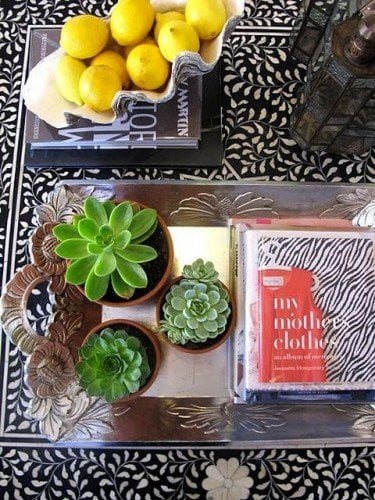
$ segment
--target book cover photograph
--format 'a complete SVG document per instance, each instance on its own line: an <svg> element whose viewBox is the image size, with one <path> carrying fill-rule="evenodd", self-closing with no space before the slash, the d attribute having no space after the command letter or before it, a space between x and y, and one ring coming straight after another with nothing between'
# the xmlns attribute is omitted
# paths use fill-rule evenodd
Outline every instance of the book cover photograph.
<svg viewBox="0 0 375 500"><path fill-rule="evenodd" d="M49 148L111 148L115 149L128 148L177 147L186 148L197 148L201 137L202 76L190 78L180 83L174 97L170 100L161 104L131 101L125 115L108 124L95 124L88 120L81 118L68 127L57 129L49 125L30 111L26 109L25 130L25 141L32 149ZM29 56L28 69L33 68L42 58L56 50L59 46L60 28L48 26L46 27L31 27L29 32L28 49Z"/></svg>
<svg viewBox="0 0 375 500"><path fill-rule="evenodd" d="M373 230L352 227L348 221L341 222L335 227L314 226L312 220L304 227L295 227L291 224L271 225L264 223L247 223L238 229L238 242L244 264L244 279L241 293L245 295L244 327L245 335L245 391L260 390L279 391L308 390L375 390L375 238Z"/></svg>

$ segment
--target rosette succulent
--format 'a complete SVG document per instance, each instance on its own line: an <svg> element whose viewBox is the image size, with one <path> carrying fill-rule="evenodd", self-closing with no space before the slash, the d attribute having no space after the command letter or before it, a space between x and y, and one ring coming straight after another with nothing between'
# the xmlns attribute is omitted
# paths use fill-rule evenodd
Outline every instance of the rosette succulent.
<svg viewBox="0 0 375 500"><path fill-rule="evenodd" d="M150 237L158 225L157 214L154 209L146 208L142 209L136 204L125 201L117 205L112 201L101 202L93 197L88 197L85 201L83 207L83 214L74 216L71 223L62 223L54 227L53 234L61 242L54 248L57 255L68 260L65 276L67 283L78 285L84 285L84 291L87 298L92 301L101 299L106 293L110 285L117 296L127 299L132 297L137 288L147 288L148 278L142 264L156 258L158 254L156 250L150 246L142 243Z"/></svg>
<svg viewBox="0 0 375 500"><path fill-rule="evenodd" d="M190 265L186 265L183 267L182 276L187 279L192 283L214 283L218 281L218 273L215 268L213 263L209 261L205 262L201 259L198 259Z"/></svg>
<svg viewBox="0 0 375 500"><path fill-rule="evenodd" d="M226 330L228 318L231 312L228 293L217 278L217 274L211 263L206 267L209 271L208 276L200 271L205 267L200 258L197 262L188 267L188 271L185 275L189 273L193 276L191 280L184 278L178 283L173 285L165 297L165 301L163 305L163 318L160 322L160 330L166 333L171 342L184 345L189 342L202 343L210 339L214 339ZM201 282L195 275L195 271L202 276L203 281L208 278L208 282ZM216 282L214 279L216 273Z"/></svg>
<svg viewBox="0 0 375 500"><path fill-rule="evenodd" d="M98 334L91 335L86 343L79 351L80 360L75 367L81 387L85 389L90 396L101 396L109 403L137 392L146 382L150 374L150 368L147 353L140 340L129 334L123 329L115 330L111 328L105 328Z"/></svg>

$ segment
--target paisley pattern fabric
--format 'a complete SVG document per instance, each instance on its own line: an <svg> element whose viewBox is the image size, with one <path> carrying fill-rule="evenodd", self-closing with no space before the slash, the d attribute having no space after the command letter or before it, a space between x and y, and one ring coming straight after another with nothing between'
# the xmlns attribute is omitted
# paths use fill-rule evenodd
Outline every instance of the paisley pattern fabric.
<svg viewBox="0 0 375 500"><path fill-rule="evenodd" d="M34 208L45 201L58 182L70 179L188 179L301 181L362 183L375 181L375 153L371 150L360 156L333 155L325 152L309 153L300 149L289 136L288 127L297 92L305 77L305 67L292 59L288 51L288 37L298 9L299 0L247 0L244 18L224 48L222 57L223 129L224 158L221 168L203 169L116 168L110 169L60 168L26 169L22 161L21 123L24 110L20 102L27 26L41 24L61 25L67 17L81 13L90 13L100 16L108 14L114 0L2 0L0 7L1 36L0 41L1 75L0 96L0 273L3 287L17 268L29 262L28 239L35 224ZM373 448L331 449L293 449L238 450L234 449L165 449L71 448L53 446L40 436L35 423L24 418L31 394L23 382L24 359L2 334L0 357L1 374L0 437L0 495L2 499L61 498L143 499L236 499L247 498L365 499L375 497L374 479L375 457ZM39 306L35 313L43 323L50 313L49 305ZM367 426L375 426L373 413L363 416ZM17 213L19 224L9 224Z"/></svg>

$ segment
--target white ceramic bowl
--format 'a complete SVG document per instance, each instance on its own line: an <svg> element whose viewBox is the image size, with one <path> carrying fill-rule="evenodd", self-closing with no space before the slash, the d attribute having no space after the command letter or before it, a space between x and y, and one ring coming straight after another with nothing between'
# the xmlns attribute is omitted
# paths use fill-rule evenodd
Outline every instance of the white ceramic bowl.
<svg viewBox="0 0 375 500"><path fill-rule="evenodd" d="M79 107L63 98L56 87L54 75L57 63L63 54L61 48L46 57L32 69L23 88L22 94L27 108L52 126L60 128L72 123L77 116L87 118L96 123L109 123L118 117L123 116L130 100L158 103L166 102L174 96L178 85L183 79L193 76L200 75L210 72L219 60L224 42L228 39L243 15L245 0L224 0L228 16L227 20L222 31L215 39L202 42L199 54L191 52L182 52L177 56L172 65L171 75L164 89L159 91L128 90L117 92L112 104L112 110L102 113L95 112L86 106ZM164 12L170 10L183 10L187 0L150 0L157 12Z"/></svg>

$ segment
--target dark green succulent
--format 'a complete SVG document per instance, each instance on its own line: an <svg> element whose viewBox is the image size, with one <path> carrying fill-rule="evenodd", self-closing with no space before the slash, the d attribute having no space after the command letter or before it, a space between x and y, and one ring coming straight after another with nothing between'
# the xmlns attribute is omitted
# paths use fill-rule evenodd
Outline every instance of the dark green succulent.
<svg viewBox="0 0 375 500"><path fill-rule="evenodd" d="M165 301L163 305L163 318L160 322L160 331L165 332L173 343L185 345L189 342L202 343L209 339L214 339L226 330L228 318L231 312L228 294L218 279L213 282L200 282L194 275L192 279L183 279L177 284L173 285L165 297ZM202 269L204 265L200 258L198 264L193 263L189 268L189 272L194 269ZM210 276L214 276L211 266L208 266ZM203 280L208 277L203 273Z"/></svg>
<svg viewBox="0 0 375 500"><path fill-rule="evenodd" d="M110 285L118 296L127 299L132 297L136 289L147 287L148 279L142 264L156 258L158 254L155 249L142 243L149 238L156 228L158 223L156 210L148 208L141 209L138 205L125 201L117 205L111 201L101 202L93 197L88 197L84 202L82 215L74 216L72 222L59 224L53 230L55 237L61 241L54 249L57 255L68 260L67 270L65 276L66 282L76 285L84 285L85 294L89 300L95 301L101 299L107 291Z"/></svg>
<svg viewBox="0 0 375 500"><path fill-rule="evenodd" d="M205 262L201 259L198 259L190 265L186 265L183 267L182 276L187 279L192 283L214 283L218 281L218 273L215 268L213 263L209 261Z"/></svg>
<svg viewBox="0 0 375 500"><path fill-rule="evenodd" d="M85 389L90 396L101 396L109 403L137 392L146 382L150 374L150 368L147 354L139 339L128 334L125 329L117 330L110 328L105 328L98 334L91 335L86 343L79 351L80 360L75 367L81 387Z"/></svg>

